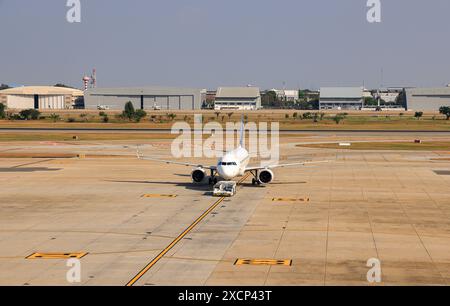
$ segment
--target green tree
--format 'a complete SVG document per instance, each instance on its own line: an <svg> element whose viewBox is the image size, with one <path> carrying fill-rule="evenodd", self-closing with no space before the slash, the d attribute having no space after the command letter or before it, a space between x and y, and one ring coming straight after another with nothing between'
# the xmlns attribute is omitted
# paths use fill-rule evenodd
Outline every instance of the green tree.
<svg viewBox="0 0 450 306"><path fill-rule="evenodd" d="M27 110L22 110L19 114L22 119L25 120L38 120L40 115L40 113L38 110L32 109L25 109Z"/></svg>
<svg viewBox="0 0 450 306"><path fill-rule="evenodd" d="M440 114L442 114L446 116L446 120L450 120L450 107L446 106L441 106L439 110Z"/></svg>
<svg viewBox="0 0 450 306"><path fill-rule="evenodd" d="M174 121L177 116L176 114L170 113L171 114L167 114L167 117L170 119L168 120ZM214 118L213 119L214 121Z"/></svg>
<svg viewBox="0 0 450 306"><path fill-rule="evenodd" d="M319 120L319 113L315 113L313 119L313 120L316 124Z"/></svg>
<svg viewBox="0 0 450 306"><path fill-rule="evenodd" d="M265 108L274 108L277 103L277 99L278 101L277 95L275 91L268 91L263 94L262 94L261 98L262 102L262 106Z"/></svg>
<svg viewBox="0 0 450 306"><path fill-rule="evenodd" d="M378 105L378 101L372 97L365 97L364 100L364 105L367 106L376 106Z"/></svg>
<svg viewBox="0 0 450 306"><path fill-rule="evenodd" d="M6 110L6 105L5 105L1 103L0 104L0 119L4 119L6 117L6 113L5 108Z"/></svg>
<svg viewBox="0 0 450 306"><path fill-rule="evenodd" d="M345 119L346 118L342 115L335 115L337 116L333 117L333 122L334 120L336 124L341 124L339 123Z"/></svg>
<svg viewBox="0 0 450 306"><path fill-rule="evenodd" d="M333 121L337 123L336 124L342 123L340 122L344 119L341 115L337 115L333 117Z"/></svg>
<svg viewBox="0 0 450 306"><path fill-rule="evenodd" d="M309 112L307 112L302 115L303 119L306 119L304 120L308 119L312 119L312 114Z"/></svg>
<svg viewBox="0 0 450 306"><path fill-rule="evenodd" d="M124 118L126 118L130 121L134 119L135 117L135 109L133 103L130 101L125 104L125 105L123 113L122 113Z"/></svg>
<svg viewBox="0 0 450 306"><path fill-rule="evenodd" d="M49 118L54 122L58 122L56 121L60 120L60 116L54 113L52 113Z"/></svg>
<svg viewBox="0 0 450 306"><path fill-rule="evenodd" d="M140 109L139 109L137 110L136 110L134 115L134 119L136 122L140 122L141 120L147 116L147 114L144 110Z"/></svg>

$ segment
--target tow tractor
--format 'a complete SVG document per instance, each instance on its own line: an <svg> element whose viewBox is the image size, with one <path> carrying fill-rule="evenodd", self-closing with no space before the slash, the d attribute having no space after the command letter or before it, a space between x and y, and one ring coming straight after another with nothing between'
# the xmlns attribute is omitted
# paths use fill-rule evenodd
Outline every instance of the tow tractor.
<svg viewBox="0 0 450 306"><path fill-rule="evenodd" d="M220 197L232 197L236 194L237 188L237 183L233 181L221 181L214 185L213 196Z"/></svg>

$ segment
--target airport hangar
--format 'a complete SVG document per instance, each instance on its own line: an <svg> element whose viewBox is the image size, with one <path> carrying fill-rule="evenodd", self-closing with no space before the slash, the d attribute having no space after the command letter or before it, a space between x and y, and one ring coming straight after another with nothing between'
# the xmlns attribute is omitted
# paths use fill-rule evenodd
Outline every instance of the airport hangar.
<svg viewBox="0 0 450 306"><path fill-rule="evenodd" d="M134 88L93 88L86 91L84 97L85 109L91 109L106 108L112 110L123 110L126 102L132 102L136 110L137 109L179 110L200 110L206 99L206 90L187 88L157 87L138 87Z"/></svg>
<svg viewBox="0 0 450 306"><path fill-rule="evenodd" d="M440 88L407 88L404 92L406 108L409 111L439 111L440 107L445 106L450 107L450 87L444 87Z"/></svg>
<svg viewBox="0 0 450 306"><path fill-rule="evenodd" d="M260 89L256 87L220 87L217 91L215 98L214 106L215 110L257 110L262 108L262 103L261 98Z"/></svg>
<svg viewBox="0 0 450 306"><path fill-rule="evenodd" d="M10 109L36 109L43 110L73 109L83 98L83 93L81 90L63 87L45 86L25 86L23 87L19 87L2 90L0 92L0 102L6 105Z"/></svg>
<svg viewBox="0 0 450 306"><path fill-rule="evenodd" d="M320 90L320 109L323 110L331 109L348 110L359 110L363 108L364 101L363 96L363 87L322 87Z"/></svg>

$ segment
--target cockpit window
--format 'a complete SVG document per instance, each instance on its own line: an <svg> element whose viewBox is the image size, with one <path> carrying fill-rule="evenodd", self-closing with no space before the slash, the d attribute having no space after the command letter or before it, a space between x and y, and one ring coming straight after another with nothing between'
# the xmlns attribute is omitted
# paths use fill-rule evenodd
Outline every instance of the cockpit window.
<svg viewBox="0 0 450 306"><path fill-rule="evenodd" d="M235 162L222 162L220 163L219 164L219 165L224 166L237 166L237 163Z"/></svg>

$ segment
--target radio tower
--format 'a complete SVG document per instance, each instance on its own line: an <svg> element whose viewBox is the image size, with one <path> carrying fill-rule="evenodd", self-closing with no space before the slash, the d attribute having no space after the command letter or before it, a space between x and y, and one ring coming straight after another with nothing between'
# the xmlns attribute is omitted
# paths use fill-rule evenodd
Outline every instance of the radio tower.
<svg viewBox="0 0 450 306"><path fill-rule="evenodd" d="M82 78L83 83L84 87L84 91L85 91L89 88L96 88L97 84L96 71L96 69L94 68L90 77L86 75Z"/></svg>
<svg viewBox="0 0 450 306"><path fill-rule="evenodd" d="M91 84L92 88L96 88L97 84L96 72L96 68L94 68L92 72L91 79Z"/></svg>
<svg viewBox="0 0 450 306"><path fill-rule="evenodd" d="M82 79L84 86L84 90L85 92L88 88L89 84L91 80L91 78L87 76L84 76Z"/></svg>

